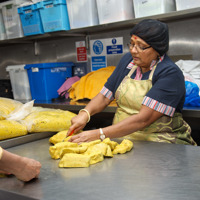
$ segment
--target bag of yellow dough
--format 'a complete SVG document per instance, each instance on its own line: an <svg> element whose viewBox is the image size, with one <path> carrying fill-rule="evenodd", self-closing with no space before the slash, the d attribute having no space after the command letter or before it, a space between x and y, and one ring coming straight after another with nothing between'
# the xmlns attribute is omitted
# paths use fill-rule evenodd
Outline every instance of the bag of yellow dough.
<svg viewBox="0 0 200 200"><path fill-rule="evenodd" d="M21 102L7 98L0 97L0 120L6 119L9 115L9 114L23 105Z"/></svg>
<svg viewBox="0 0 200 200"><path fill-rule="evenodd" d="M23 125L18 122L11 120L0 120L0 140L2 140L16 137L24 135L28 134L27 133L27 131L26 126Z"/></svg>
<svg viewBox="0 0 200 200"><path fill-rule="evenodd" d="M77 115L69 111L66 111L58 109L43 109L39 108L39 110L35 110L22 120L22 123L27 126L28 132L56 132L66 130L71 126L71 119Z"/></svg>

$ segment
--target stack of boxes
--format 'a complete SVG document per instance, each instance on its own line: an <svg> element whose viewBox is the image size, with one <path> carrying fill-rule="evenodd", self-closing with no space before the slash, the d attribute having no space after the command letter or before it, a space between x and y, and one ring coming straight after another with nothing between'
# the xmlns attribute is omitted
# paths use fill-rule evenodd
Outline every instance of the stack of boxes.
<svg viewBox="0 0 200 200"><path fill-rule="evenodd" d="M158 0L160 1L152 0L105 0L10 0L0 4L0 40L9 39L32 35L42 34L57 31L65 31L73 29L91 26L95 26L99 24L104 24L127 20L171 12L200 7L200 1L190 0L191 1L181 0Z"/></svg>

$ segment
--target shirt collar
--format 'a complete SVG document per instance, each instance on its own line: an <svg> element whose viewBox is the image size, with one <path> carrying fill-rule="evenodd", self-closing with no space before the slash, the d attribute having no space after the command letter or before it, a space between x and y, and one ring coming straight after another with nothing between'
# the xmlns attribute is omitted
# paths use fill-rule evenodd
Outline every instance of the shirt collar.
<svg viewBox="0 0 200 200"><path fill-rule="evenodd" d="M152 70L153 67L157 64L163 61L163 60L165 56L165 55L161 56L160 56L158 60L154 60L152 61L150 66L150 70ZM127 66L127 69L132 69L133 66L135 66L134 61L133 59Z"/></svg>

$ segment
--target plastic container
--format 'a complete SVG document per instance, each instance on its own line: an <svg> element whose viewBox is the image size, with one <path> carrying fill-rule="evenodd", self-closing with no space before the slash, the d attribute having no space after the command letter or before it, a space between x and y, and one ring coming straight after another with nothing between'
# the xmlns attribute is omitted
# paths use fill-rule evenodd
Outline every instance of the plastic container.
<svg viewBox="0 0 200 200"><path fill-rule="evenodd" d="M133 0L134 6L135 18L137 18L154 15L167 13L176 10L175 0L158 0L160 1L154 0Z"/></svg>
<svg viewBox="0 0 200 200"><path fill-rule="evenodd" d="M0 40L2 40L6 39L6 34L5 27L3 19L2 11L2 7L0 3Z"/></svg>
<svg viewBox="0 0 200 200"><path fill-rule="evenodd" d="M20 16L21 21L24 35L27 36L32 35L43 34L44 32L41 19L40 17L39 10L36 5L37 4L31 4L33 5L29 5L21 7L18 8L18 12Z"/></svg>
<svg viewBox="0 0 200 200"><path fill-rule="evenodd" d="M9 73L12 87L14 99L19 100L30 100L32 99L30 89L29 81L27 71L24 67L26 65L13 65L11 66L7 66L6 71L10 72Z"/></svg>
<svg viewBox="0 0 200 200"><path fill-rule="evenodd" d="M198 0L192 0L188 1L184 0L176 0L176 7L177 11L182 10L189 9L193 8L200 7L200 1Z"/></svg>
<svg viewBox="0 0 200 200"><path fill-rule="evenodd" d="M72 66L75 64L71 62L62 62L58 63L45 63L33 64L29 64L25 66L25 69L27 69L30 86L31 91L32 99L39 100L50 100L53 98L57 98L58 96L57 90L58 90L65 81L67 77L71 77L72 75Z"/></svg>
<svg viewBox="0 0 200 200"><path fill-rule="evenodd" d="M66 0L46 0L44 1L43 1L36 3L36 5L39 10L43 27L45 33L46 32L51 32L65 30L69 30L70 28L68 13L67 9Z"/></svg>
<svg viewBox="0 0 200 200"><path fill-rule="evenodd" d="M96 25L100 24L99 23L97 8L96 0L66 0L67 4L68 12L69 16L70 24L71 29L85 27Z"/></svg>
<svg viewBox="0 0 200 200"><path fill-rule="evenodd" d="M10 0L12 1L8 1L1 4L2 6L2 12L5 26L6 34L8 39L22 37L24 36L23 32L20 18L18 13L17 8L18 7L27 1L28 0Z"/></svg>
<svg viewBox="0 0 200 200"><path fill-rule="evenodd" d="M97 4L99 21L100 24L109 23L126 20L132 19L134 18L133 1L134 0L97 0Z"/></svg>

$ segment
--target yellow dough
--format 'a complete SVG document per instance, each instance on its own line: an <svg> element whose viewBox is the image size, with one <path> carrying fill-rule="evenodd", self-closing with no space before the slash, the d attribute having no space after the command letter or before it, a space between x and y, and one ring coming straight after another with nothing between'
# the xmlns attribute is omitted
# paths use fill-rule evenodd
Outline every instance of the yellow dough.
<svg viewBox="0 0 200 200"><path fill-rule="evenodd" d="M90 156L81 154L72 153L69 153L65 154L62 158L59 163L59 167L89 167L90 163Z"/></svg>
<svg viewBox="0 0 200 200"><path fill-rule="evenodd" d="M59 167L88 167L93 164L95 164L104 160L104 157L111 157L111 158L116 154L120 153L121 154L125 153L133 148L133 144L130 140L126 139L124 139L120 144L116 143L118 142L112 141L108 138L102 141L101 140L97 140L89 142L86 142L79 144L66 141L67 142L59 142L62 141L66 137L67 131L66 129L65 131L61 131L56 134L49 139L50 143L54 144L56 145L49 147L49 152L52 158L55 159L61 159L59 163ZM67 138L65 139L68 140L71 136Z"/></svg>
<svg viewBox="0 0 200 200"><path fill-rule="evenodd" d="M77 143L65 142L61 142L59 143L58 143L53 146L52 146L49 148L49 152L52 158L55 159L59 159L62 153L62 151L64 148L73 147L77 147L78 145Z"/></svg>
<svg viewBox="0 0 200 200"><path fill-rule="evenodd" d="M61 131L51 137L49 140L50 143L55 144L63 141L64 140L66 142L72 137L70 136L66 138L66 137L68 130L63 130L65 131Z"/></svg>
<svg viewBox="0 0 200 200"><path fill-rule="evenodd" d="M117 142L109 140L111 139L109 138L107 138L103 140L103 143L108 144L110 146L111 150L115 150L113 149L119 144Z"/></svg>
<svg viewBox="0 0 200 200"><path fill-rule="evenodd" d="M77 146L75 147L69 147L63 148L62 152L61 153L61 157L60 155L61 159L64 155L64 154L69 153L75 153L80 154L84 153L87 149L87 147L85 146Z"/></svg>
<svg viewBox="0 0 200 200"><path fill-rule="evenodd" d="M121 143L116 146L112 153L115 154L119 154L117 153L123 154L129 151L133 148L133 144L130 140L126 139L124 139Z"/></svg>

